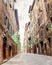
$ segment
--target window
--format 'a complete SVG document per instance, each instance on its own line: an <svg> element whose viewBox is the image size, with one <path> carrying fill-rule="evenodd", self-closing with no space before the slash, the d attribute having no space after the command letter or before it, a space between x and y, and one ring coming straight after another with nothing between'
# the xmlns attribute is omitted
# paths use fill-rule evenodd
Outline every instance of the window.
<svg viewBox="0 0 52 65"><path fill-rule="evenodd" d="M50 6L48 2L47 6L48 8L48 12L50 10Z"/></svg>
<svg viewBox="0 0 52 65"><path fill-rule="evenodd" d="M10 32L11 35L12 33L12 27L9 20L8 21L8 26L7 27Z"/></svg>
<svg viewBox="0 0 52 65"><path fill-rule="evenodd" d="M39 27L41 23L41 19L39 17L38 22Z"/></svg>
<svg viewBox="0 0 52 65"><path fill-rule="evenodd" d="M7 16L6 16L4 12L4 24L6 25Z"/></svg>
<svg viewBox="0 0 52 65"><path fill-rule="evenodd" d="M16 23L18 27L19 30L19 26L18 15L18 11L19 10L15 9L15 13Z"/></svg>
<svg viewBox="0 0 52 65"><path fill-rule="evenodd" d="M12 8L12 5L10 3L10 8Z"/></svg>
<svg viewBox="0 0 52 65"><path fill-rule="evenodd" d="M4 2L6 5L7 7L8 1L9 0L4 0Z"/></svg>
<svg viewBox="0 0 52 65"><path fill-rule="evenodd" d="M48 13L50 10L50 6L48 2L46 9Z"/></svg>
<svg viewBox="0 0 52 65"><path fill-rule="evenodd" d="M28 24L29 27L30 23L30 21Z"/></svg>
<svg viewBox="0 0 52 65"><path fill-rule="evenodd" d="M10 28L10 24L8 19L8 26L7 27L9 31Z"/></svg>
<svg viewBox="0 0 52 65"><path fill-rule="evenodd" d="M32 6L30 4L29 10L29 14L31 10L32 12Z"/></svg>
<svg viewBox="0 0 52 65"><path fill-rule="evenodd" d="M12 26L10 26L10 31L12 35Z"/></svg>

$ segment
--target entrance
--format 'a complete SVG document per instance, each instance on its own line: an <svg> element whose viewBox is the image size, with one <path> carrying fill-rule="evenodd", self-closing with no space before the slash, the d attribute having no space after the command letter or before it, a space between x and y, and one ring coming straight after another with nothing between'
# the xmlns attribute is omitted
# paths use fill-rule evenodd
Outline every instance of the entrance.
<svg viewBox="0 0 52 65"><path fill-rule="evenodd" d="M5 36L3 39L3 59L6 59L6 52L7 42L7 38Z"/></svg>
<svg viewBox="0 0 52 65"><path fill-rule="evenodd" d="M43 41L40 41L41 49L42 54L44 54L44 50Z"/></svg>
<svg viewBox="0 0 52 65"><path fill-rule="evenodd" d="M12 56L16 55L15 54L15 48L13 44L12 45Z"/></svg>
<svg viewBox="0 0 52 65"><path fill-rule="evenodd" d="M35 43L33 47L34 49L34 53L36 53L36 47Z"/></svg>
<svg viewBox="0 0 52 65"><path fill-rule="evenodd" d="M9 46L9 57L13 56L12 55L12 46Z"/></svg>
<svg viewBox="0 0 52 65"><path fill-rule="evenodd" d="M51 38L49 36L48 40L50 48L51 46Z"/></svg>

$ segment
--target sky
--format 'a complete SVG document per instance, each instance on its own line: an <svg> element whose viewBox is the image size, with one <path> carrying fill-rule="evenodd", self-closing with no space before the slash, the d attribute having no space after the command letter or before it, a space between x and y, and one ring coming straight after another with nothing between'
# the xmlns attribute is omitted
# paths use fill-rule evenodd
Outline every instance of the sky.
<svg viewBox="0 0 52 65"><path fill-rule="evenodd" d="M23 45L24 33L25 28L25 24L30 21L28 12L29 10L29 6L32 4L33 0L17 0L17 3L15 5L15 9L18 9L18 13L19 23L20 28L19 32L21 41L22 46Z"/></svg>

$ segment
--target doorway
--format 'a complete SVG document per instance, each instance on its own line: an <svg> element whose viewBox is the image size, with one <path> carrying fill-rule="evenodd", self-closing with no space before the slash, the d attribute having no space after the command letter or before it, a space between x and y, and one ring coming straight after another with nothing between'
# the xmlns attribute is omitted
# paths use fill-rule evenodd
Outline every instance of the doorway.
<svg viewBox="0 0 52 65"><path fill-rule="evenodd" d="M9 57L13 56L12 55L12 46L9 45Z"/></svg>
<svg viewBox="0 0 52 65"><path fill-rule="evenodd" d="M41 49L42 54L44 54L44 50L43 41L40 41Z"/></svg>
<svg viewBox="0 0 52 65"><path fill-rule="evenodd" d="M3 59L6 59L6 52L7 42L7 38L5 36L3 39Z"/></svg>

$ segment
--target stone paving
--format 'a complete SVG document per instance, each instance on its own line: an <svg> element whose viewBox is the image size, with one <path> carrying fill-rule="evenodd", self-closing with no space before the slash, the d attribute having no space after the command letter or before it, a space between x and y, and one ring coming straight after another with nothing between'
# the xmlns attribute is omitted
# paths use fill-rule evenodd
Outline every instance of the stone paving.
<svg viewBox="0 0 52 65"><path fill-rule="evenodd" d="M44 55L40 55L31 53L22 53L18 55L17 55L13 58L11 59L7 62L1 65L52 65L52 57Z"/></svg>

